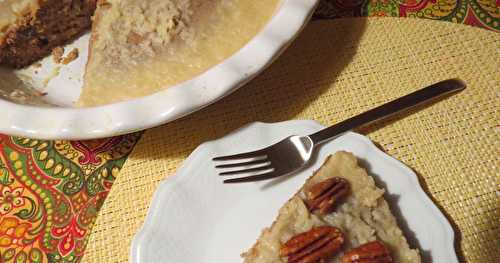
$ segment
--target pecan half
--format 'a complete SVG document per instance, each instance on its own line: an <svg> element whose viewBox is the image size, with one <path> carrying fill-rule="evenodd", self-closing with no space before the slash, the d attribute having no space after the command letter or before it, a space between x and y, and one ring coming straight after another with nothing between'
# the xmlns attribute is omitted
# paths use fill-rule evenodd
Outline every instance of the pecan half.
<svg viewBox="0 0 500 263"><path fill-rule="evenodd" d="M299 234L293 237L281 246L280 255L287 258L287 263L312 263L323 262L334 254L339 251L344 242L344 235L338 228L327 226L323 226L314 228L307 232Z"/></svg>
<svg viewBox="0 0 500 263"><path fill-rule="evenodd" d="M338 177L333 177L315 184L315 185L306 190L306 194L307 200L305 201L308 208L311 212L317 210L321 214L327 214L332 212L335 206L338 202L349 194L350 190L350 186L348 181L342 178Z"/></svg>
<svg viewBox="0 0 500 263"><path fill-rule="evenodd" d="M342 258L342 263L389 263L393 262L389 249L382 242L378 241L373 241L360 246L351 250L344 254Z"/></svg>

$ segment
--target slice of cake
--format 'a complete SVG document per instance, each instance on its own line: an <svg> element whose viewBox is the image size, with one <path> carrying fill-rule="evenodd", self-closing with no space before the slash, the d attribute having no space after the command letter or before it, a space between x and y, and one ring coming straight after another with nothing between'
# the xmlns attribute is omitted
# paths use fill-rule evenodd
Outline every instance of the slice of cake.
<svg viewBox="0 0 500 263"><path fill-rule="evenodd" d="M397 262L401 263L410 262L421 262L418 250L410 248L387 204L383 197L384 191L376 186L373 179L365 170L358 166L355 156L346 152L338 152L328 158L320 169L310 178L306 182L302 189L285 204L280 210L277 218L271 227L264 230L256 243L248 252L243 255L246 263L297 262L303 263L308 262L340 262L344 263L365 262Z"/></svg>
<svg viewBox="0 0 500 263"><path fill-rule="evenodd" d="M255 36L272 16L280 0L257 1L253 0L105 0L98 3L92 30L89 57L85 74L83 90L78 103L79 106L93 106L111 103L148 95L191 78L203 72L236 52Z"/></svg>
<svg viewBox="0 0 500 263"><path fill-rule="evenodd" d="M90 28L91 22L91 17L95 8L95 0L74 0L70 1L64 0L2 0L0 3L0 64L18 68L27 66L37 60L42 58L50 53L54 47L65 44L69 41L74 39Z"/></svg>

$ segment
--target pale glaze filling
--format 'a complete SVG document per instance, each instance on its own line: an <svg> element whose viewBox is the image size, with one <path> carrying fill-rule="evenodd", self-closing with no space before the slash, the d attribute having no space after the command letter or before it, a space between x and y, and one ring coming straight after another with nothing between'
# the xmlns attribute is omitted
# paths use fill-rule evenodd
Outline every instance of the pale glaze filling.
<svg viewBox="0 0 500 263"><path fill-rule="evenodd" d="M255 1L251 0L173 0L169 1L157 0L109 0L109 6L97 12L97 19L93 31L95 37L91 46L90 60L87 66L83 91L78 106L92 106L121 101L151 94L165 88L192 78L235 53L260 31L272 16L280 0Z"/></svg>

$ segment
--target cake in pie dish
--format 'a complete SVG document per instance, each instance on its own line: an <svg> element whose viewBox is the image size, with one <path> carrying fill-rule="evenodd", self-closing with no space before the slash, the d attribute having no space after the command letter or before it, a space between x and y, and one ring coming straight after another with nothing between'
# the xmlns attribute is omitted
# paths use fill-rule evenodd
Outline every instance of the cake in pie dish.
<svg viewBox="0 0 500 263"><path fill-rule="evenodd" d="M251 0L146 0L108 0L100 3L96 11L92 32L89 58L84 79L83 92L79 101L79 106L93 106L116 102L151 94L164 88L192 78L225 59L241 48L260 31L273 14L280 0L255 1Z"/></svg>
<svg viewBox="0 0 500 263"><path fill-rule="evenodd" d="M75 0L71 1L53 0L0 0L0 64L18 68L27 66L49 54L55 46L63 45L79 36L88 30L91 25L91 17L95 8L95 0Z"/></svg>
<svg viewBox="0 0 500 263"><path fill-rule="evenodd" d="M397 262L401 263L412 262L421 262L418 250L410 248L403 234L383 197L384 191L376 186L372 177L362 168L358 166L356 157L352 153L338 152L328 158L320 169L313 176L308 179L302 189L294 196L280 209L278 217L270 227L265 229L253 247L243 255L245 263L310 262L340 262L344 263L367 262Z"/></svg>
<svg viewBox="0 0 500 263"><path fill-rule="evenodd" d="M92 27L87 62L83 79L83 89L76 106L95 106L117 102L152 94L163 89L195 77L234 54L253 38L272 17L281 0L256 1L252 0L74 0L0 0L0 65L18 68L27 66L49 54L55 47L63 45L81 35Z"/></svg>

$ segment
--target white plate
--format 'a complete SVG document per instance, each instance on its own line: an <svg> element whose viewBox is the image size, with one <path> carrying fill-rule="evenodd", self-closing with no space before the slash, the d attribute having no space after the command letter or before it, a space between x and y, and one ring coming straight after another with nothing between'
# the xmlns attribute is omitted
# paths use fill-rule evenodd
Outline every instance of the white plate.
<svg viewBox="0 0 500 263"><path fill-rule="evenodd" d="M143 227L136 235L132 243L131 254L131 261L138 263L173 262L194 263L202 262L207 263L241 262L240 254L250 248L260 234L261 230L273 222L278 210L302 185L309 176L321 165L328 155L340 150L344 150L354 153L375 178L379 186L383 186L387 191L385 196L411 244L420 248L423 253L424 262L458 262L454 249L454 233L448 221L423 191L414 172L404 165L381 151L367 138L355 133L347 133L321 147L315 160L309 168L292 177L282 180L242 184L225 185L217 174L211 161L211 157L251 150L269 145L289 135L303 135L312 133L322 128L321 124L311 121L289 121L275 124L254 123L240 129L218 140L202 144L188 157L176 175L161 183L155 194Z"/></svg>
<svg viewBox="0 0 500 263"><path fill-rule="evenodd" d="M275 14L259 34L234 55L197 77L173 87L161 91L149 96L123 102L90 108L73 108L72 104L79 96L85 60L81 59L61 69L59 77L50 82L49 95L42 99L47 101L60 106L29 106L29 104L40 102L40 98L32 98L23 104L0 99L0 133L45 139L87 139L111 136L149 128L181 117L214 102L235 90L248 81L270 64L301 30L311 15L318 0L283 0ZM88 38L88 34L72 44L79 47L81 57L86 57ZM0 82L8 83L9 75L0 69ZM40 76L51 75L51 70L40 70ZM24 72L32 77L34 68ZM43 63L51 63L48 57ZM11 89L10 83L6 89Z"/></svg>

